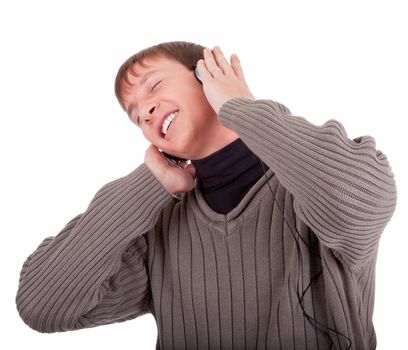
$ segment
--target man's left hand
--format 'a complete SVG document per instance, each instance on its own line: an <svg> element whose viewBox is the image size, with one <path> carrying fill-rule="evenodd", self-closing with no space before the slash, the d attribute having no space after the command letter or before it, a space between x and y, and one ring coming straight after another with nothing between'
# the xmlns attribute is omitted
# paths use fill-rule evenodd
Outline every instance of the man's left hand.
<svg viewBox="0 0 408 350"><path fill-rule="evenodd" d="M231 55L231 64L227 61L219 47L216 45L212 51L208 48L204 48L204 60L200 59L197 63L198 72L202 80L204 93L208 101L218 116L222 105L229 100L234 98L243 97L251 99L255 99L248 86L245 80L242 68L238 57L235 53Z"/></svg>

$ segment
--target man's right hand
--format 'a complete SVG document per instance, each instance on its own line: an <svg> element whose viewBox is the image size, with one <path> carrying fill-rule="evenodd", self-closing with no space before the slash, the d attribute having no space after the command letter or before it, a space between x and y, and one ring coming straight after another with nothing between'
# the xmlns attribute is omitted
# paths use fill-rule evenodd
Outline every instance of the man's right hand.
<svg viewBox="0 0 408 350"><path fill-rule="evenodd" d="M182 162L179 167L168 162L166 158L161 154L158 148L151 143L150 146L146 149L144 161L146 165L157 179L170 194L179 194L190 191L194 188L194 181L196 177L196 171L194 165L190 164L186 167L186 162Z"/></svg>

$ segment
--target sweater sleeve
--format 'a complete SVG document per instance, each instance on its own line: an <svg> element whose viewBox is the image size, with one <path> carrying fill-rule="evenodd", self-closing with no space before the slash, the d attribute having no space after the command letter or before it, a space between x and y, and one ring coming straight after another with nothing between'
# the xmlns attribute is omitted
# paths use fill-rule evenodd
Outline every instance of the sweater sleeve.
<svg viewBox="0 0 408 350"><path fill-rule="evenodd" d="M129 320L149 312L149 307L151 295L147 269L147 247L145 234L153 228L163 208L173 199L144 163L129 174L106 184L96 193L85 212L76 216L55 236L45 238L35 251L26 260L22 266L16 298L16 306L21 317L28 326L42 333L49 333L80 329Z"/></svg>
<svg viewBox="0 0 408 350"><path fill-rule="evenodd" d="M283 185L293 196L293 205L296 215L313 230L322 244L332 249L333 253L343 262L354 268L361 266L375 257L381 234L392 216L396 206L397 196L395 180L386 156L380 150L376 150L375 140L370 136L363 136L350 140L342 124L332 118L321 126L317 126L298 116L293 116L286 106L271 100L252 100L245 98L235 98L226 102L220 109L219 120L226 127L236 132L252 151L269 166Z"/></svg>

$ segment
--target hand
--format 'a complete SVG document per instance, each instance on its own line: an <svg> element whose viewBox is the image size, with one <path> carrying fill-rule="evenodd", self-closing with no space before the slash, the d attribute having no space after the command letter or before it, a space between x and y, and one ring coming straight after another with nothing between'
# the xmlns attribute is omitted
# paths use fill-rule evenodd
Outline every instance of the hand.
<svg viewBox="0 0 408 350"><path fill-rule="evenodd" d="M242 68L238 57L235 53L231 55L231 66L227 61L219 47L215 46L212 52L209 48L204 48L204 60L200 59L197 63L198 72L202 80L204 93L208 101L218 116L219 114L219 110L224 103L233 98L243 97L251 99L255 99L248 86L245 80Z"/></svg>
<svg viewBox="0 0 408 350"><path fill-rule="evenodd" d="M158 148L155 145L152 144L146 149L144 162L148 168L152 171L153 174L163 186L170 194L178 194L190 191L194 188L194 184L196 176L196 171L193 164L187 164L187 162L183 162L178 166L169 163L165 157L160 152Z"/></svg>

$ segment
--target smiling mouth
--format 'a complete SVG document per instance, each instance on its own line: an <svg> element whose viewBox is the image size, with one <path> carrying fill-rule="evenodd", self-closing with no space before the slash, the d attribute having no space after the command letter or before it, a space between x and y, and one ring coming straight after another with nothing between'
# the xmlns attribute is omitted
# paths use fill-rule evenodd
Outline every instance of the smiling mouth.
<svg viewBox="0 0 408 350"><path fill-rule="evenodd" d="M165 120L162 125L161 132L163 138L166 138L166 135L168 135L171 127L175 120L178 115L178 111L171 113ZM173 126L174 128L174 125Z"/></svg>
<svg viewBox="0 0 408 350"><path fill-rule="evenodd" d="M169 137L170 129L171 128L175 126L171 124L175 123L174 122L174 119L169 125L167 129L166 134L163 134L163 136L166 140L166 136Z"/></svg>

